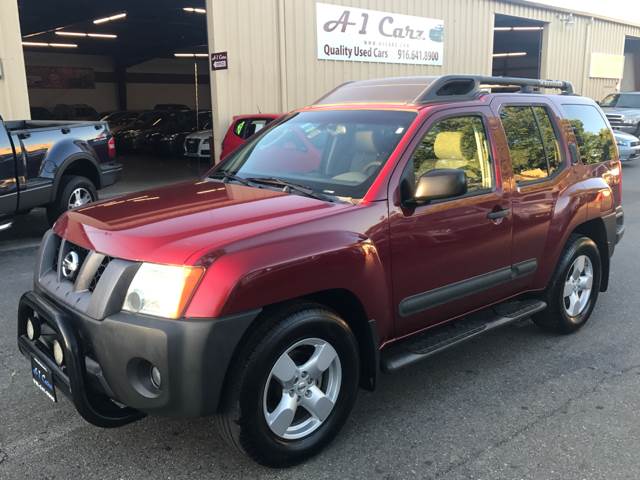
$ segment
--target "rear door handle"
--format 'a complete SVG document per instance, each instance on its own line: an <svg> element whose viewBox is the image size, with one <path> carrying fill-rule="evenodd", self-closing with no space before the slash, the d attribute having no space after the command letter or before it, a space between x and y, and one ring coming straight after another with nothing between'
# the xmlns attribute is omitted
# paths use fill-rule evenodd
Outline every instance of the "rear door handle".
<svg viewBox="0 0 640 480"><path fill-rule="evenodd" d="M491 220L496 220L501 219L508 216L510 213L510 208L506 208L504 209L496 210L492 211L487 214L487 218Z"/></svg>

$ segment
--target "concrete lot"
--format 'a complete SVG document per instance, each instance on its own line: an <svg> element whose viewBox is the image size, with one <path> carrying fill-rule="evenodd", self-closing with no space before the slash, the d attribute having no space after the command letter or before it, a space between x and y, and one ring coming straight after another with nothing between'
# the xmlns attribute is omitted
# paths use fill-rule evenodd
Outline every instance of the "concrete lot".
<svg viewBox="0 0 640 480"><path fill-rule="evenodd" d="M340 436L324 453L301 466L287 470L267 470L228 450L216 436L211 420L148 418L117 430L101 430L82 421L65 398L55 405L32 385L28 363L16 351L15 320L18 297L31 285L35 248L26 248L0 252L0 382L0 479L50 478L153 479L204 478L227 479L250 478L276 479L365 478L397 479L414 478L457 479L640 479L640 394L640 333L639 256L636 249L640 241L640 164L624 166L624 192L627 232L613 259L610 291L602 295L589 324L574 336L545 335L528 321L493 333L391 376L382 376L376 393L362 392L351 417Z"/></svg>

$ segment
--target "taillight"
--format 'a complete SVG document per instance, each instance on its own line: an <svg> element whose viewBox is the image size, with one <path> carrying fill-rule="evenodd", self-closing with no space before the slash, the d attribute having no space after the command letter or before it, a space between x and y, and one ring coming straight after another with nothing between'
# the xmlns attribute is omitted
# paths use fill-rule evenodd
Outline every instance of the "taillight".
<svg viewBox="0 0 640 480"><path fill-rule="evenodd" d="M116 156L116 149L114 136L110 137L107 143L108 147L108 155L109 159L114 159Z"/></svg>

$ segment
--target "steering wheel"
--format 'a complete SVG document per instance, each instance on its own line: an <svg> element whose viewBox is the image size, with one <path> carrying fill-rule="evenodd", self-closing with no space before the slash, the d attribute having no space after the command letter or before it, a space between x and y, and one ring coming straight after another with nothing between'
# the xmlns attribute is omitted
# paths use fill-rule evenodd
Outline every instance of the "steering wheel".
<svg viewBox="0 0 640 480"><path fill-rule="evenodd" d="M375 172L378 168L378 167L382 165L382 162L378 161L373 161L368 164L363 168L362 172L368 177L375 173Z"/></svg>

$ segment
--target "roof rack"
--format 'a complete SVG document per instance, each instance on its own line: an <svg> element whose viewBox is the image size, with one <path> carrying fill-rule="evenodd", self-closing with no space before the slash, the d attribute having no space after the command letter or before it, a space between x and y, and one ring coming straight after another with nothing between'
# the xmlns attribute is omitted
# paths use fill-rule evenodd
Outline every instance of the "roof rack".
<svg viewBox="0 0 640 480"><path fill-rule="evenodd" d="M369 103L373 102L417 105L445 101L461 101L474 99L488 87L493 89L514 90L524 93L535 93L536 89L543 88L558 89L564 94L569 95L573 94L573 87L571 82L509 77L502 77L471 75L446 75L442 76L416 76L392 77L345 82L316 101L315 105L322 105L352 103Z"/></svg>
<svg viewBox="0 0 640 480"><path fill-rule="evenodd" d="M499 87L519 87L519 93L536 93L535 88L559 89L563 95L574 95L573 84L569 81L547 80L526 78L491 76L463 75L445 75L436 78L431 82L427 86L413 102L417 104L421 104L442 101L468 100L473 98L482 91L480 86Z"/></svg>

